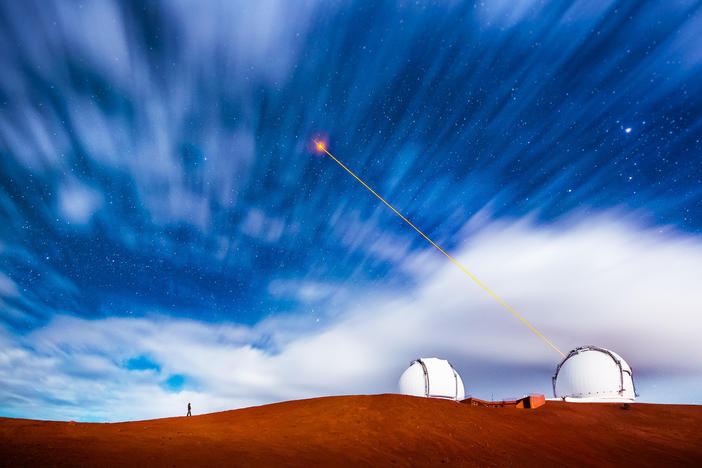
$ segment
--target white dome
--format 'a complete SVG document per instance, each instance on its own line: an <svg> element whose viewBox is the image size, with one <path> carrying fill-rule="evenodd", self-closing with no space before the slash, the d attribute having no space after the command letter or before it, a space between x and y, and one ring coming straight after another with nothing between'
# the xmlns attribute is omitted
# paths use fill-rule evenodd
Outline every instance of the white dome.
<svg viewBox="0 0 702 468"><path fill-rule="evenodd" d="M584 346L571 351L568 355L559 365L553 378L553 386L554 396L569 401L633 401L636 397L631 368L620 356L612 351L595 346Z"/></svg>
<svg viewBox="0 0 702 468"><path fill-rule="evenodd" d="M402 394L421 397L442 398L456 400L462 400L465 396L464 386L461 378L448 361L436 358L422 358L412 362L409 367L401 376L399 382L399 390Z"/></svg>

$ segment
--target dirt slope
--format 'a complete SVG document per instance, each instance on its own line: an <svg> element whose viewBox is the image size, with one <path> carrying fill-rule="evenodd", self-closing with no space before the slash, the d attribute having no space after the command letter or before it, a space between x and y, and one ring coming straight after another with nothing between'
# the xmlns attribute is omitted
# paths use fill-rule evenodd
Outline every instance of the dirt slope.
<svg viewBox="0 0 702 468"><path fill-rule="evenodd" d="M702 466L702 406L632 404L628 410L618 405L549 403L535 410L472 407L454 402L392 395L334 397L296 401L199 416L110 424L54 422L0 418L0 466L255 466L485 466L648 466L677 465Z"/></svg>

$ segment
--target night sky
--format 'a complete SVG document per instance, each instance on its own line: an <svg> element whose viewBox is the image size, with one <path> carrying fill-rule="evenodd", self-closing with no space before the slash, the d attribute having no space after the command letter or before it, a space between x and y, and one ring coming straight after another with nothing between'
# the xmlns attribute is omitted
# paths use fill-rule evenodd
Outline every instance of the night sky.
<svg viewBox="0 0 702 468"><path fill-rule="evenodd" d="M533 1L436 2L22 1L3 0L0 9L0 416L104 421L180 414L190 400L196 413L326 394L393 392L400 373L413 358L434 355L451 360L474 396L504 398L534 391L550 394L550 377L561 358L326 155L314 151L314 141L322 140L337 158L564 350L591 343L614 349L633 366L641 401L702 403L702 349L692 330L702 330L702 1Z"/></svg>

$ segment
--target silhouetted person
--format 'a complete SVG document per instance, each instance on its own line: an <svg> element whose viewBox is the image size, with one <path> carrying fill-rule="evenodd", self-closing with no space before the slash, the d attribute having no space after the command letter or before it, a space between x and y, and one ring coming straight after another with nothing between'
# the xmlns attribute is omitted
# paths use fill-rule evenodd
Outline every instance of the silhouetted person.
<svg viewBox="0 0 702 468"><path fill-rule="evenodd" d="M185 416L191 416L191 405L189 401L187 408L187 415Z"/></svg>

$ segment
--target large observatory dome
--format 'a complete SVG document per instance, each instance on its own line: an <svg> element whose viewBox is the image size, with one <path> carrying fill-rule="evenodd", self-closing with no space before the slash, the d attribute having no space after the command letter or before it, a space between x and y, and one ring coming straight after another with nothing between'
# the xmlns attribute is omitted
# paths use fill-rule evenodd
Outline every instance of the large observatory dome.
<svg viewBox="0 0 702 468"><path fill-rule="evenodd" d="M633 401L636 397L631 368L620 356L612 351L595 346L584 346L572 350L563 361L559 364L553 377L553 386L554 396L569 401L587 401L598 402Z"/></svg>
<svg viewBox="0 0 702 468"><path fill-rule="evenodd" d="M415 396L437 398L442 398L454 400L462 400L465 396L464 386L461 378L448 361L436 358L422 358L412 362L409 367L401 376L399 382L399 390L402 394Z"/></svg>

